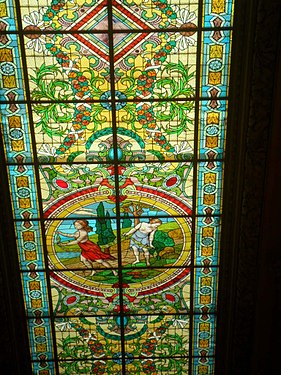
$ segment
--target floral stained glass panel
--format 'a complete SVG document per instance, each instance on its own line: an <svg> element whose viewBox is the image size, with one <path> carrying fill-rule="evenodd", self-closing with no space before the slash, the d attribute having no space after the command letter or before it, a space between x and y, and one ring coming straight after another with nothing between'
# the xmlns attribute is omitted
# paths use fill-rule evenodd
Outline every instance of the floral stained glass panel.
<svg viewBox="0 0 281 375"><path fill-rule="evenodd" d="M233 10L233 0L40 0L0 0L1 28L0 47L1 105L1 125L14 219L33 373L37 375L72 374L176 374L189 375L214 373L217 287L218 280L224 159Z"/></svg>

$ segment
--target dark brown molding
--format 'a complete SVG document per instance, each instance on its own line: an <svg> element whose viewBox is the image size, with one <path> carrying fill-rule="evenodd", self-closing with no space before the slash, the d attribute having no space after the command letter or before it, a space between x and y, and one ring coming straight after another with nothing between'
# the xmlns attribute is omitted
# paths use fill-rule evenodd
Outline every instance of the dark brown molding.
<svg viewBox="0 0 281 375"><path fill-rule="evenodd" d="M275 307L272 303L274 296L268 292L267 304L262 310L267 312L264 317L260 312L262 300L260 290L262 283L266 282L269 287L274 287L275 279L268 280L261 273L267 250L266 240L262 245L261 239L269 228L263 221L265 194L271 194L266 188L268 176L267 172L269 140L272 129L272 104L276 74L276 68L280 38L281 1L261 0L259 1L236 1L236 19L238 28L234 40L232 93L230 107L230 127L228 139L228 153L226 167L224 229L222 241L222 274L220 286L219 317L217 356L217 374L254 375L269 375L274 373L273 355L269 332ZM276 231L272 236L278 237ZM267 287L262 289L265 293Z"/></svg>
<svg viewBox="0 0 281 375"><path fill-rule="evenodd" d="M269 135L268 150L266 163L265 180L265 185L262 212L261 232L259 244L258 269L258 277L256 307L257 305L254 326L254 344L251 364L252 374L259 375L280 373L278 361L276 361L274 353L281 343L281 336L278 334L281 330L281 322L279 318L281 311L281 257L280 253L281 245L281 235L280 222L281 202L280 198L281 188L281 171L279 158L281 143L281 60L281 16L279 19L279 35L276 33L277 41L276 56L277 58L274 70L272 110L269 114L271 125ZM281 6L279 2L279 8L275 9L277 14L281 15Z"/></svg>
<svg viewBox="0 0 281 375"><path fill-rule="evenodd" d="M28 341L28 337L25 316L24 303L22 295L22 289L17 255L17 251L12 214L6 171L3 166L4 155L2 147L2 140L0 135L0 189L1 193L0 202L0 301L1 299L0 308L1 325L0 336L0 374L27 375L32 374Z"/></svg>
<svg viewBox="0 0 281 375"><path fill-rule="evenodd" d="M262 330L256 332L255 322L260 309L258 302L258 296L260 281L259 265L266 248L261 247L261 239L264 228L262 224L266 179L266 168L269 145L269 139L272 128L272 103L274 91L274 81L276 77L276 67L280 38L280 20L281 12L280 3L262 0L258 4L258 8L254 47L253 73L251 87L250 113L247 134L245 169L241 222L239 244L239 261L237 283L237 297L235 315L235 332L233 356L233 368L235 374L257 374L252 366L253 360L257 363L263 363L267 365L259 368L259 374L270 375L270 362L264 361L268 348L265 344L258 353L254 351L255 343L257 339L263 342ZM260 324L267 325L267 318L260 322Z"/></svg>

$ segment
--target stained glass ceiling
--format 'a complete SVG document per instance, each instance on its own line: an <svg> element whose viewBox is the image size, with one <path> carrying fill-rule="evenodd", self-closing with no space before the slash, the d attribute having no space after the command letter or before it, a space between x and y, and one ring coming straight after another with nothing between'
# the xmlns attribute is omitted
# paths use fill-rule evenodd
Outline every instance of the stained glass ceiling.
<svg viewBox="0 0 281 375"><path fill-rule="evenodd" d="M214 374L217 290L219 263L224 159L233 10L233 1L219 0L70 0L20 1L0 0L0 28L1 124L13 211L33 373L37 375L74 374L171 375Z"/></svg>

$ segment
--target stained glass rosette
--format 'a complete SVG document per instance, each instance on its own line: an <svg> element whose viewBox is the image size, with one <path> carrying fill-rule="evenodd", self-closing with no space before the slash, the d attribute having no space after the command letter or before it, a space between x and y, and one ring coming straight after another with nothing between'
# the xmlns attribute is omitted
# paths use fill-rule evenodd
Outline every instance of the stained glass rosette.
<svg viewBox="0 0 281 375"><path fill-rule="evenodd" d="M2 0L0 4L1 22L0 52L1 96L1 122L14 218L33 370L35 375L68 374L214 374L216 309L220 243L224 157L233 10L233 1L219 0L136 0L71 0L22 1Z"/></svg>

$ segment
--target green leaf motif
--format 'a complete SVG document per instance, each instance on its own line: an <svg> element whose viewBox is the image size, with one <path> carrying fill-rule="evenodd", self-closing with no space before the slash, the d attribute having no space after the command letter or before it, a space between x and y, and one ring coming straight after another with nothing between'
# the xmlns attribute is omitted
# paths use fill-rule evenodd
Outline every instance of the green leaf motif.
<svg viewBox="0 0 281 375"><path fill-rule="evenodd" d="M72 115L74 108L73 104L60 102L63 101L67 101L71 95L70 84L58 77L59 68L54 65L48 65L42 64L42 66L34 71L34 75L30 77L31 81L35 84L35 88L31 92L31 99L38 101L44 101L44 103L38 103L34 104L33 109L35 113L40 119L35 120L35 126L40 127L42 132L52 138L55 136L62 136L66 133L66 129L61 125L69 123L72 119Z"/></svg>
<svg viewBox="0 0 281 375"><path fill-rule="evenodd" d="M167 63L164 68L164 72L166 72L168 77L157 79L156 84L156 89L153 96L164 100L155 103L154 112L158 123L162 130L167 134L175 134L179 135L184 131L192 130L191 129L190 125L193 125L193 118L187 115L194 109L194 101L190 100L195 94L195 90L191 82L194 78L195 72L190 72L190 68L179 61L178 63ZM179 101L181 97L183 101ZM166 99L170 99L167 103ZM184 101L185 99L189 99L188 101Z"/></svg>

